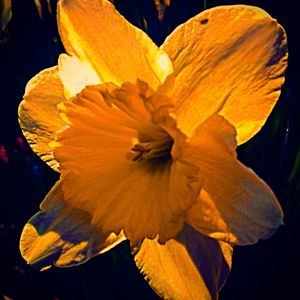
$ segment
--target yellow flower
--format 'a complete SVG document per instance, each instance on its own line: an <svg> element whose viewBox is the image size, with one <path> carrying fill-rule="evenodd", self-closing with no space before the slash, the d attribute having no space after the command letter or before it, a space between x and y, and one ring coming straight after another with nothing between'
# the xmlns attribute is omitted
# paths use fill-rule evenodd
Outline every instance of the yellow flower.
<svg viewBox="0 0 300 300"><path fill-rule="evenodd" d="M28 83L19 111L21 127L33 150L54 169L62 173L59 180L41 204L41 211L26 224L20 242L21 253L28 262L45 268L50 265L67 266L82 263L91 257L108 250L125 239L130 240L137 265L152 287L160 296L171 299L214 299L230 271L232 245L254 244L258 239L270 236L282 222L282 211L273 193L261 179L236 159L236 146L245 142L258 132L265 122L279 96L287 61L286 38L283 28L265 12L258 8L243 5L218 7L201 13L180 26L169 36L161 47L157 47L145 33L131 25L117 12L112 4L104 0L63 0L58 3L58 22L61 38L68 54L61 55L57 66L42 71Z"/></svg>

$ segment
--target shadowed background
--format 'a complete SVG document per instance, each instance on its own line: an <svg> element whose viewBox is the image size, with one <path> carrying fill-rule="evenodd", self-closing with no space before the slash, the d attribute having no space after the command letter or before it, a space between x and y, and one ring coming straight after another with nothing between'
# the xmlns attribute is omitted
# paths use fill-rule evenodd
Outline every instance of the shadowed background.
<svg viewBox="0 0 300 300"><path fill-rule="evenodd" d="M10 1L1 0L1 12L0 55L0 248L0 298L5 299L42 299L159 299L136 269L126 242L80 266L66 269L54 268L41 273L28 265L20 256L18 244L21 231L27 220L38 211L39 204L58 178L58 174L53 171L34 154L23 137L17 122L17 109L22 97L27 81L42 69L57 64L57 56L64 51L58 35L55 16L56 0L11 0L11 14L6 9ZM274 17L286 29L289 45L289 64L281 97L266 124L258 135L237 150L241 161L251 168L269 184L277 196L285 212L285 223L272 238L252 246L235 247L232 272L220 295L220 300L243 299L297 299L298 293L300 261L300 248L297 242L300 236L300 120L300 78L299 74L300 64L299 56L300 24L295 1L257 0L253 1L197 0L171 0L170 5L159 11L152 0L114 0L116 7L131 23L143 29L159 46L175 27L206 8L221 5L243 3L261 7Z"/></svg>

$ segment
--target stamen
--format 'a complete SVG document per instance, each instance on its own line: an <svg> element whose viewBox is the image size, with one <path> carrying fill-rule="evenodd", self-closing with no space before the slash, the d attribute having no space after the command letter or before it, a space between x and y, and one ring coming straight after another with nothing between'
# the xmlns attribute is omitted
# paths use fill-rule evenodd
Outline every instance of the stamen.
<svg viewBox="0 0 300 300"><path fill-rule="evenodd" d="M163 140L157 141L144 142L135 144L131 149L131 153L127 157L133 161L141 162L152 159L163 157L170 155L173 143L173 139L169 137Z"/></svg>

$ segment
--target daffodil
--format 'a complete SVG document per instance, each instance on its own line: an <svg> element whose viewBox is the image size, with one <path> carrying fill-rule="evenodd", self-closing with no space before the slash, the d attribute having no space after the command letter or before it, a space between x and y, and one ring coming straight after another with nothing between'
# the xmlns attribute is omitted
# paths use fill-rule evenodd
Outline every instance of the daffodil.
<svg viewBox="0 0 300 300"><path fill-rule="evenodd" d="M125 239L130 241L137 266L151 286L161 297L171 299L215 299L229 272L233 245L251 244L268 237L282 224L282 211L272 191L255 173L237 160L236 147L247 141L261 129L279 97L287 61L286 37L283 28L263 10L249 6L221 6L202 12L174 30L161 47L157 47L146 34L129 23L119 14L110 2L103 0L63 0L58 2L58 23L60 35L67 53L59 57L58 65L42 71L29 81L19 109L20 123L24 134L32 148L47 164L60 173L60 179L42 202L40 211L25 225L20 242L21 253L28 262L44 268L50 265L67 266L79 264L94 256L110 249Z"/></svg>

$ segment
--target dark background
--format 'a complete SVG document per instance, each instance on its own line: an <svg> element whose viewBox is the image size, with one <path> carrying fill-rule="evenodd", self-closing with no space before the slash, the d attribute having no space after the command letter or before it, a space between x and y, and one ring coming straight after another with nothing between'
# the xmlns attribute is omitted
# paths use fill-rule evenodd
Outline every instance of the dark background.
<svg viewBox="0 0 300 300"><path fill-rule="evenodd" d="M20 255L18 248L19 237L24 224L38 209L40 202L58 178L57 174L53 171L34 154L23 137L17 122L17 109L22 97L27 81L42 69L57 64L57 57L63 50L57 31L55 16L56 1L39 0L41 7L40 16L33 0L12 0L12 18L0 35L0 296L4 299L42 299L159 299L141 276L135 266L126 242L107 253L97 257L78 267L62 269L54 267L42 273L27 265ZM238 149L239 158L243 163L252 168L271 186L278 198L285 212L285 223L272 238L252 246L235 247L232 272L220 295L220 300L277 299L300 299L299 287L300 283L300 248L298 242L300 235L300 120L299 77L300 63L300 24L295 0L283 1L262 0L258 1L192 0L171 0L171 6L166 9L163 20L159 21L153 0L115 0L114 3L121 13L132 23L146 31L159 46L166 36L178 25L207 7L219 5L242 3L256 5L264 9L275 18L286 29L289 45L289 65L286 75L286 81L279 101L263 129L249 142Z"/></svg>

